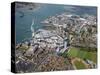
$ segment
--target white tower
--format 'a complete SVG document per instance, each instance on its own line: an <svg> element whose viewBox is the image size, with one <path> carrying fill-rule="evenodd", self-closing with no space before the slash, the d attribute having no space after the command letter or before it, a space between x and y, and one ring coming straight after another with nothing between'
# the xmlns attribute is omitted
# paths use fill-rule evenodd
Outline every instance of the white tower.
<svg viewBox="0 0 100 75"><path fill-rule="evenodd" d="M68 48L67 47L67 41L68 43L67 39L68 41L67 36L64 40L64 49Z"/></svg>

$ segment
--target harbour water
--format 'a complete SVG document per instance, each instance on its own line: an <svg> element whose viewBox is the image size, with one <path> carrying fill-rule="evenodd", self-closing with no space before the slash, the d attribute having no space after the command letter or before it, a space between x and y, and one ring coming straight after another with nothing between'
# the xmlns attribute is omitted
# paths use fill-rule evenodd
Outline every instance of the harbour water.
<svg viewBox="0 0 100 75"><path fill-rule="evenodd" d="M43 24L40 22L42 21L49 17L50 16L54 16L58 14L66 13L71 14L75 14L82 15L87 14L96 15L96 9L98 8L94 7L88 7L84 6L86 7L78 6L73 6L69 5L71 6L61 5L47 4L40 4L40 7L33 11L28 11L28 9L23 9L19 10L21 9L16 10L15 14L15 18L16 32L16 43L18 43L25 39L30 38L32 34L31 29L30 30L32 21L34 18L34 27L35 31L41 28L43 28ZM25 15L21 17L21 13L19 13L19 11L23 13Z"/></svg>

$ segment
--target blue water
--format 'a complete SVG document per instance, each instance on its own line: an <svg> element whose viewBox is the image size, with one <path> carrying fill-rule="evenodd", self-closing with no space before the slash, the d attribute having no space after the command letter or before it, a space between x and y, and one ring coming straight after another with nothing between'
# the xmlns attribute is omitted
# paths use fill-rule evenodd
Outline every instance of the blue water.
<svg viewBox="0 0 100 75"><path fill-rule="evenodd" d="M30 28L31 26L31 25L33 18L35 22L34 26L35 30L36 30L43 27L43 24L39 23L44 20L50 16L55 16L53 15L64 13L64 12L69 13L81 15L83 14L87 14L96 15L96 7L88 7L74 6L59 5L47 4L41 4L41 7L36 10L32 11L29 11L25 9L21 10L16 10L15 17L16 32L16 43L18 43L25 39L29 38L31 37L31 33L32 33ZM24 13L24 16L22 17L20 17L21 14L17 11L20 11Z"/></svg>

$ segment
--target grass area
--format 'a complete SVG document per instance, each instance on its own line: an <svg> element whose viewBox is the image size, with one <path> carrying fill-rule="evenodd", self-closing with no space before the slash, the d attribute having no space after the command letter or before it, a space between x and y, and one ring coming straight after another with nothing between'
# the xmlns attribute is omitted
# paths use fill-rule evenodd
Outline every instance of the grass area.
<svg viewBox="0 0 100 75"><path fill-rule="evenodd" d="M78 48L73 48L75 47L71 48L69 52L68 51L68 56L71 57L78 57L84 59L88 59L96 63L97 63L97 55L96 51L94 52L95 51L91 52L84 50L82 50Z"/></svg>
<svg viewBox="0 0 100 75"><path fill-rule="evenodd" d="M77 61L77 59L74 63L74 65L75 65L77 69L86 69L86 67L81 61Z"/></svg>

